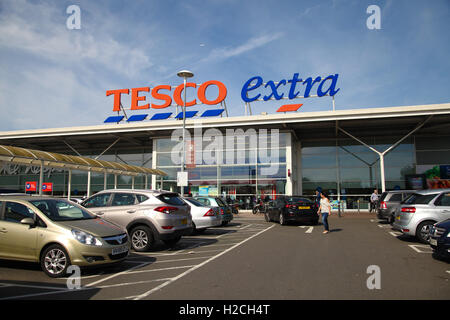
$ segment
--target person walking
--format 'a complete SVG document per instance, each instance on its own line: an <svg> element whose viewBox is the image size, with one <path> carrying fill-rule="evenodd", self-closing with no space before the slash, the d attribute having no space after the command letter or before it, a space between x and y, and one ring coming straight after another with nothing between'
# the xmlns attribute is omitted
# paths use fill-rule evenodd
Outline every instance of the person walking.
<svg viewBox="0 0 450 320"><path fill-rule="evenodd" d="M318 210L320 206L320 202L321 198L322 189L321 187L317 187L315 193L315 202L314 200L316 210L318 214Z"/></svg>
<svg viewBox="0 0 450 320"><path fill-rule="evenodd" d="M329 230L328 217L331 213L331 205L327 195L323 192L321 192L320 195L321 197L320 202L320 206L318 212L319 216L321 213L322 217L322 221L325 230L322 232L325 234L329 233Z"/></svg>
<svg viewBox="0 0 450 320"><path fill-rule="evenodd" d="M376 213L377 209L379 196L378 194L378 190L376 189L375 188L370 198L370 210L369 212L375 211Z"/></svg>

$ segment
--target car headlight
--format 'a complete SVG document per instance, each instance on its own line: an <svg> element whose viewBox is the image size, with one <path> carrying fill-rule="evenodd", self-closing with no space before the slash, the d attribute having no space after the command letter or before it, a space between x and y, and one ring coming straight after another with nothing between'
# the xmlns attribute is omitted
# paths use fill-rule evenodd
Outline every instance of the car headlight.
<svg viewBox="0 0 450 320"><path fill-rule="evenodd" d="M450 231L447 235L447 238L450 238Z"/></svg>
<svg viewBox="0 0 450 320"><path fill-rule="evenodd" d="M94 236L90 234L76 229L72 229L72 234L76 240L83 244L97 246L102 246L102 242L97 238Z"/></svg>

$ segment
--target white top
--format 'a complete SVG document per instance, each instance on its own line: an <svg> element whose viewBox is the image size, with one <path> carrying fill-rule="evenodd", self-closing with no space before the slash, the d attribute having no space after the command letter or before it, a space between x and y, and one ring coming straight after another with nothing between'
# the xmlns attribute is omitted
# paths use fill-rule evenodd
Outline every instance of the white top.
<svg viewBox="0 0 450 320"><path fill-rule="evenodd" d="M321 208L321 213L331 213L331 206L329 200L326 198L321 198L320 202Z"/></svg>
<svg viewBox="0 0 450 320"><path fill-rule="evenodd" d="M373 201L377 201L379 197L379 195L375 193L372 193L371 198L372 203Z"/></svg>

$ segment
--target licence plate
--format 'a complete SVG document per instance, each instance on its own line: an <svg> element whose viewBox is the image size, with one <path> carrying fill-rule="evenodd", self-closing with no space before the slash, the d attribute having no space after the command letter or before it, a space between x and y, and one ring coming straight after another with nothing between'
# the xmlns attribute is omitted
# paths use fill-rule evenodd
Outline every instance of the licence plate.
<svg viewBox="0 0 450 320"><path fill-rule="evenodd" d="M430 244L434 246L437 246L437 240L432 238L430 238Z"/></svg>
<svg viewBox="0 0 450 320"><path fill-rule="evenodd" d="M112 255L116 255L124 253L128 251L128 247L126 246L122 246L124 247L114 248L112 251Z"/></svg>
<svg viewBox="0 0 450 320"><path fill-rule="evenodd" d="M183 219L181 223L184 225L187 225L187 218Z"/></svg>
<svg viewBox="0 0 450 320"><path fill-rule="evenodd" d="M298 209L310 209L310 206L299 206Z"/></svg>

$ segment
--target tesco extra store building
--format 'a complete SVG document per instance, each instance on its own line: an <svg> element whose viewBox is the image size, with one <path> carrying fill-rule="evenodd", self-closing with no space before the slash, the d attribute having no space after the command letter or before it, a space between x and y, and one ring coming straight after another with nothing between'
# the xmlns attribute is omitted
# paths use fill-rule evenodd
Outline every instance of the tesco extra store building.
<svg viewBox="0 0 450 320"><path fill-rule="evenodd" d="M241 95L246 107L244 116L227 117L226 87L218 81L199 84L188 82L177 87L165 86L111 90L106 92L107 99L114 100L113 115L100 125L0 132L0 145L13 146L116 162L164 171L166 176L153 175L133 177L71 171L71 194L81 196L108 188L150 188L181 192L176 173L183 170L189 174L184 192L194 195L228 196L243 201L249 197L275 197L279 195L313 195L318 185L347 209L356 209L358 201L362 208L367 207L367 200L375 187L379 190L450 187L450 103L441 104L344 110L334 110L334 95L339 91L337 74L322 78L300 80L295 73L291 80L265 82L259 77L253 77L243 85ZM32 165L19 165L0 160L0 190L24 192L26 182L39 180L40 168ZM43 180L53 184L52 195L68 196L68 171L63 169L43 167ZM333 97L333 106L330 111L302 112L298 98L314 98L324 96ZM272 114L252 114L252 103L270 101L279 101L280 108ZM212 85L219 88L217 97L207 98L206 92ZM189 101L182 97L187 90L197 91L197 96ZM131 107L124 107L121 100L127 94L131 99ZM186 130L183 144L181 134L183 126ZM186 104L184 121L182 112Z"/></svg>

